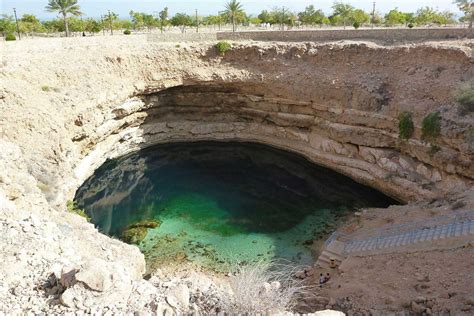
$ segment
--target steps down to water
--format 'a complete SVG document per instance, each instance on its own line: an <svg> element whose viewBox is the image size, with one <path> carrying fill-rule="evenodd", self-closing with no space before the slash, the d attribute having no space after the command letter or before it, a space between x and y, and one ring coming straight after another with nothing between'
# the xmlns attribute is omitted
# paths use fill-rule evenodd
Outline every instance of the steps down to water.
<svg viewBox="0 0 474 316"><path fill-rule="evenodd" d="M464 238L467 236L474 235L474 212L471 211L463 213L469 217L461 220L457 219L448 223L439 224L439 222L432 226L414 223L410 226L398 226L389 227L394 229L382 229L375 231L371 231L370 236L366 237L362 235L347 235L335 232L328 240L325 248L319 257L316 263L319 267L326 268L331 267L331 259L333 259L335 264L339 265L347 256L354 255L375 254L373 253L395 251L405 246L424 243L435 243L438 241L459 238Z"/></svg>
<svg viewBox="0 0 474 316"><path fill-rule="evenodd" d="M464 236L467 236L474 233L474 220L456 223L453 223L431 227L421 228L408 232L387 236L378 236L367 238L347 241L345 244L343 253L348 254L352 254L384 249L395 248L425 242L429 242Z"/></svg>
<svg viewBox="0 0 474 316"><path fill-rule="evenodd" d="M316 263L319 267L326 268L330 268L331 266L331 260L334 260L334 262L338 267L345 258L343 254L345 245L345 243L340 241L334 240L326 247L318 258L317 262Z"/></svg>

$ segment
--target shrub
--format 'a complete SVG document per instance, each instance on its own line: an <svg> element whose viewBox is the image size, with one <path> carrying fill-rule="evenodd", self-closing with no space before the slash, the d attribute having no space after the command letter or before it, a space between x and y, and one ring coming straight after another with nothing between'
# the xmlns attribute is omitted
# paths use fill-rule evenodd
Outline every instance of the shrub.
<svg viewBox="0 0 474 316"><path fill-rule="evenodd" d="M474 88L471 86L464 86L459 89L457 96L457 101L459 104L459 111L461 115L463 115L474 112Z"/></svg>
<svg viewBox="0 0 474 316"><path fill-rule="evenodd" d="M47 92L51 91L51 88L49 86L45 85L46 86L42 86L41 89L42 91Z"/></svg>
<svg viewBox="0 0 474 316"><path fill-rule="evenodd" d="M439 112L434 112L429 114L423 119L422 124L422 139L425 140L429 140L433 141L440 135L441 131L441 118Z"/></svg>
<svg viewBox="0 0 474 316"><path fill-rule="evenodd" d="M12 33L8 33L5 38L6 41L16 41L16 36Z"/></svg>
<svg viewBox="0 0 474 316"><path fill-rule="evenodd" d="M67 200L67 210L80 216L85 218L89 223L91 219L88 215L87 215L84 209L80 209L77 205L78 204L74 201L69 200L68 202Z"/></svg>
<svg viewBox="0 0 474 316"><path fill-rule="evenodd" d="M231 49L231 44L227 42L223 41L219 42L215 45L216 51L217 49L218 54L223 55L228 51Z"/></svg>
<svg viewBox="0 0 474 316"><path fill-rule="evenodd" d="M413 23L410 23L406 26L409 26L407 27L411 29L415 26L414 25Z"/></svg>
<svg viewBox="0 0 474 316"><path fill-rule="evenodd" d="M438 145L434 144L431 144L430 148L428 152L428 153L430 156L434 156L437 152L441 150L441 149Z"/></svg>
<svg viewBox="0 0 474 316"><path fill-rule="evenodd" d="M412 113L404 111L400 113L398 117L399 121L398 128L399 126L399 137L402 139L409 140L407 139L411 138L414 132L414 125L412 117Z"/></svg>
<svg viewBox="0 0 474 316"><path fill-rule="evenodd" d="M276 264L275 262L262 261L258 262L252 262L245 265L236 265L238 268L229 279L230 292L225 292L221 294L221 308L223 314L236 315L268 315L291 310L296 303L297 295L301 295L307 288L301 280L297 280L294 276L296 271L295 267L287 264Z"/></svg>
<svg viewBox="0 0 474 316"><path fill-rule="evenodd" d="M469 128L463 132L464 136L464 138L463 136L465 142L469 145L470 145L474 146L474 128Z"/></svg>
<svg viewBox="0 0 474 316"><path fill-rule="evenodd" d="M124 30L123 34L128 35L132 34L130 33L132 32L128 29Z"/></svg>
<svg viewBox="0 0 474 316"><path fill-rule="evenodd" d="M358 29L360 27L360 23L356 21L356 22L353 23L353 27L356 29Z"/></svg>

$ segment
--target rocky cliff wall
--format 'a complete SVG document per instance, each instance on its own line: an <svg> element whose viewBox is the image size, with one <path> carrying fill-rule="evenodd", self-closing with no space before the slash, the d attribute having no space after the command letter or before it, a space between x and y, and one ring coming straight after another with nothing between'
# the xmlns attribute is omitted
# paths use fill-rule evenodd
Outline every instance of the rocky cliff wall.
<svg viewBox="0 0 474 316"><path fill-rule="evenodd" d="M65 202L73 197L78 186L106 160L158 142L188 140L243 140L260 142L300 153L309 159L341 172L404 201L429 199L468 189L474 179L472 138L466 137L473 128L472 114L460 116L456 108L454 90L473 79L472 42L384 47L369 43L301 43L283 44L261 43L234 43L232 50L224 56L217 55L212 44L181 45L150 43L142 36L102 41L98 39L49 39L2 44L2 86L0 92L0 167L0 219L3 228L1 272L2 282L0 300L8 310L22 310L15 295L7 289L18 287L26 292L17 297L34 297L34 306L47 306L46 298L37 286L53 272L62 278L61 267L65 278L70 271L85 271L64 298L66 304L80 308L83 303L72 298L86 297L87 288L99 282L107 287L90 298L98 306L107 306L107 291L120 293L116 300L124 300L137 285L144 266L143 258L135 248L105 237L79 217L65 212ZM424 115L438 110L443 118L437 153L429 154L430 145L420 141L420 126ZM398 138L398 114L405 109L412 112L416 128L413 139L401 142ZM101 280L87 278L95 273L96 257L101 263ZM20 247L33 250L35 256L18 253ZM115 284L106 283L111 277L122 281ZM44 231L34 227L47 227Z"/></svg>

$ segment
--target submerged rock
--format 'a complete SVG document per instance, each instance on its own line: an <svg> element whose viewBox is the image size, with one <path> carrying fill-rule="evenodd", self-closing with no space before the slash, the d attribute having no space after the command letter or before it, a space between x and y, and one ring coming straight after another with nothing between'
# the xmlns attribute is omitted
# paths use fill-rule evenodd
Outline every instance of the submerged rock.
<svg viewBox="0 0 474 316"><path fill-rule="evenodd" d="M160 226L161 222L154 219L150 220L144 220L133 224L129 226L123 231L122 235L122 239L126 242L132 244L140 244L145 238L147 234L149 228L156 228Z"/></svg>
<svg viewBox="0 0 474 316"><path fill-rule="evenodd" d="M139 227L146 228L156 228L160 226L161 224L161 222L155 219L151 219L153 220L143 220L139 222L133 224L128 227L129 228L141 228Z"/></svg>
<svg viewBox="0 0 474 316"><path fill-rule="evenodd" d="M147 228L141 227L138 227L134 228L130 228L125 230L122 234L122 239L126 242L132 244L139 244L143 241L147 234Z"/></svg>

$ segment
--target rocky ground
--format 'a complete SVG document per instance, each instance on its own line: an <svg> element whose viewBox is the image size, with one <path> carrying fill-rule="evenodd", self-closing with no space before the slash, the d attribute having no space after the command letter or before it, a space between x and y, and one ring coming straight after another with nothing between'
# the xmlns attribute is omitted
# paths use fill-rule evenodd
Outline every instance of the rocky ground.
<svg viewBox="0 0 474 316"><path fill-rule="evenodd" d="M102 312L106 314L129 313L184 313L194 311L205 313L215 309L219 301L220 279L192 270L155 273L144 281L145 261L138 249L101 234L83 218L66 211L66 201L71 200L77 187L105 160L156 142L184 139L240 139L257 141L292 150L412 204L393 209L393 218L428 215L415 212L431 199L439 199L439 208L453 204L448 198L471 188L474 171L472 161L473 145L468 133L473 127L472 113L461 117L456 109L453 93L459 85L472 79L472 42L453 42L384 47L369 43L346 42L334 43L236 43L227 56L217 56L212 43L184 44L147 42L146 37L134 36L107 39L42 39L0 44L2 54L0 102L0 314L50 314ZM470 313L472 282L467 276L472 272L472 247L454 249L350 258L327 288L316 289L318 298L307 304L310 311L332 307L351 313L361 313L429 309L434 312ZM437 154L428 155L429 145L420 141L420 123L425 114L437 110L443 113L443 129ZM415 126L414 138L406 143L398 141L397 114L406 109L413 111ZM229 99L228 105L219 103L224 93ZM207 86L210 81L220 83L218 88ZM451 256L462 259L457 264Z"/></svg>

